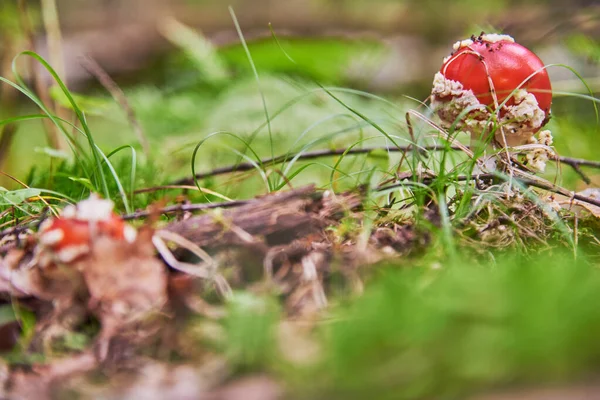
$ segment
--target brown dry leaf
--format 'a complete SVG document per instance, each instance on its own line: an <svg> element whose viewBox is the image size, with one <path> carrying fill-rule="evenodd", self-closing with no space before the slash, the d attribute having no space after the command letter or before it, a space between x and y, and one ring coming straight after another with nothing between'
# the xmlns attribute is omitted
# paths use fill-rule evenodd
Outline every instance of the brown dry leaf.
<svg viewBox="0 0 600 400"><path fill-rule="evenodd" d="M24 287L20 287L13 282L19 272L18 266L26 253L20 249L12 249L7 253L5 257L0 260L0 293L4 294L8 294L12 297L25 297L29 296L30 288L29 279L26 279L27 275L20 280L25 282Z"/></svg>
<svg viewBox="0 0 600 400"><path fill-rule="evenodd" d="M13 249L8 252L4 258L0 260L0 293L4 293L8 294L12 297L20 298L33 296L37 298L52 301L54 294L48 284L44 276L44 272L35 266L31 267L27 265L31 258L31 254L25 250L19 249ZM63 295L70 290L63 287L61 291L57 295Z"/></svg>
<svg viewBox="0 0 600 400"><path fill-rule="evenodd" d="M72 267L51 265L45 268L41 268L32 263L32 252L20 249L12 249L0 262L0 293L4 293L16 298L36 298L33 309L39 317L35 328L36 332L31 342L31 348L36 350L49 349L53 339L62 336L83 320L85 316L85 308L75 300L85 295L86 290L81 273Z"/></svg>
<svg viewBox="0 0 600 400"><path fill-rule="evenodd" d="M562 208L567 209L574 212L576 215L581 216L586 212L597 218L600 218L600 207L578 200L569 198L565 196L556 195L556 201ZM600 201L600 188L589 188L577 193L579 195L587 197L596 200Z"/></svg>
<svg viewBox="0 0 600 400"><path fill-rule="evenodd" d="M134 325L150 319L153 314L160 313L163 307L167 302L167 276L165 266L154 255L154 248L151 241L152 230L141 230L135 242L129 243L104 237L97 240L90 256L77 267L83 271L84 279L88 289L90 298L88 305L90 310L99 317L102 325L100 340L109 341L114 335L125 332Z"/></svg>
<svg viewBox="0 0 600 400"><path fill-rule="evenodd" d="M80 307L74 299L85 297L86 290L81 272L71 266L59 266L52 264L44 268L39 267L36 263L31 249L11 249L0 262L0 294L7 294L14 298L34 298L42 301L35 310L39 313L40 322L37 327L38 331L56 323L71 311L74 306Z"/></svg>

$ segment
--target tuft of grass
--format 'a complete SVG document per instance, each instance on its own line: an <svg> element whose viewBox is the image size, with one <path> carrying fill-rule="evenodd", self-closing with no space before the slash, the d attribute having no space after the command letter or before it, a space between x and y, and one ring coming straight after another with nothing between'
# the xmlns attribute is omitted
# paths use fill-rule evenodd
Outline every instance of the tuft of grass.
<svg viewBox="0 0 600 400"><path fill-rule="evenodd" d="M299 391L301 398L342 398L415 399L436 398L459 399L485 388L499 385L532 383L543 384L561 382L592 373L600 366L600 347L596 339L600 332L600 276L596 266L583 256L575 260L567 253L557 251L528 257L521 254L507 254L490 263L464 253L461 261L439 259L431 263L414 266L398 261L382 265L377 278L368 287L363 297L333 311L334 321L321 329L324 353L319 366L305 372L307 381Z"/></svg>

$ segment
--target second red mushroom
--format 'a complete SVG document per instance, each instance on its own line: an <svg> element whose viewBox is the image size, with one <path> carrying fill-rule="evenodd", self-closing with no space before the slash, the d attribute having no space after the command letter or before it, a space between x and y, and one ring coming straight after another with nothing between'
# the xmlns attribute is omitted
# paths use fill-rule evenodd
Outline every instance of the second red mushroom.
<svg viewBox="0 0 600 400"><path fill-rule="evenodd" d="M503 146L516 146L529 143L535 133L539 131L549 120L552 100L551 85L547 71L539 57L507 35L483 34L477 37L473 36L454 45L454 52L445 59L439 72L435 75L432 92L432 105L446 127L453 125L457 128L471 133L472 145L483 142Z"/></svg>

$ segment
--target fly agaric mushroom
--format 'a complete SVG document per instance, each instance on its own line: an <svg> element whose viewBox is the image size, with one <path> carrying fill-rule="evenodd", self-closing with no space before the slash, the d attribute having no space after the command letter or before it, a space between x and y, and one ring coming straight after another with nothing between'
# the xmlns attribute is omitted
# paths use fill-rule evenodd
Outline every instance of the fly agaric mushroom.
<svg viewBox="0 0 600 400"><path fill-rule="evenodd" d="M454 44L454 52L445 59L439 72L435 75L432 92L432 105L446 127L456 123L457 128L471 133L471 145L477 144L477 141L488 142L493 131L495 143L503 147L521 145L535 141L533 135L549 121L552 98L551 86L547 71L539 57L507 35L491 34L483 34ZM494 126L493 121L497 121L498 125Z"/></svg>
<svg viewBox="0 0 600 400"><path fill-rule="evenodd" d="M113 212L113 201L101 199L93 193L88 199L82 201L75 205L70 205L64 208L59 217L46 220L40 228L38 252L40 265L44 267L53 263L68 264L91 252L92 241L98 237L103 236L119 240L124 240L130 243L135 240L137 233L135 229L123 221L118 215Z"/></svg>

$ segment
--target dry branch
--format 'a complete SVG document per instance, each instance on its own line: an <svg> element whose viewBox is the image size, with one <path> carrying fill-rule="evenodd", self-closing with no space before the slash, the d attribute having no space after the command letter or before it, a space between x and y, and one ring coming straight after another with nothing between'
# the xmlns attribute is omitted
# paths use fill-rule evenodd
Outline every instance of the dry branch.
<svg viewBox="0 0 600 400"><path fill-rule="evenodd" d="M378 151L382 150L392 152L406 152L413 149L413 146L400 146L398 147L367 147L347 149L347 148L320 150L313 151L300 154L294 153L263 159L257 162L258 165L264 165L268 166L280 164L292 160L295 156L299 160L307 160L334 156L367 154L373 151ZM195 179L203 179L209 177L236 172L242 172L252 170L256 168L254 164L244 162L235 165L217 168L204 173L199 173L195 175ZM442 151L447 149L458 150L458 148L454 148L442 145L428 146L419 147L419 150L436 151ZM194 184L194 177L185 177L173 182L172 185L185 185Z"/></svg>
<svg viewBox="0 0 600 400"><path fill-rule="evenodd" d="M249 201L243 205L231 210L226 210L219 214L208 214L169 224L166 229L182 236L202 247L219 247L247 243L248 239L257 235L263 237L268 245L284 244L301 237L317 232L344 215L344 211L357 209L361 204L361 196L356 193L350 193L335 195L330 192L317 192L314 186L308 186L299 189L272 194Z"/></svg>
<svg viewBox="0 0 600 400"><path fill-rule="evenodd" d="M541 179L535 180L528 178L513 178L514 182L519 183L525 186L529 186L534 187L555 193L586 203L600 207L600 201L593 198L581 195L568 190ZM477 174L470 176L458 176L454 179L457 181L484 180L490 180L494 181L505 180L501 175L490 173L484 174ZM382 191L406 186L405 182L399 182L392 184L378 187L377 190ZM423 179L423 183L429 184L433 181L434 177L428 177Z"/></svg>
<svg viewBox="0 0 600 400"><path fill-rule="evenodd" d="M375 151L384 151L392 153L396 152L405 153L414 149L414 146L385 147L377 146L373 147L353 148L345 148L322 150L307 152L301 154L295 153L263 159L254 164L245 162L234 165L216 168L210 171L196 174L195 179L199 180L209 177L231 173L249 171L255 169L256 164L269 166L283 163L291 160L295 157L299 160L303 161L320 158L345 155L350 156L365 154ZM582 172L580 167L587 167L600 169L600 161L596 161L570 157L556 156L552 160L571 166L585 181L587 178ZM436 145L426 146L418 147L419 151L432 151L461 150L459 146ZM185 177L171 183L171 185L190 185L194 183L194 177ZM146 189L140 189L138 192L148 191Z"/></svg>

